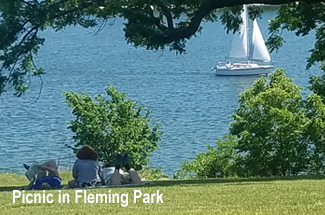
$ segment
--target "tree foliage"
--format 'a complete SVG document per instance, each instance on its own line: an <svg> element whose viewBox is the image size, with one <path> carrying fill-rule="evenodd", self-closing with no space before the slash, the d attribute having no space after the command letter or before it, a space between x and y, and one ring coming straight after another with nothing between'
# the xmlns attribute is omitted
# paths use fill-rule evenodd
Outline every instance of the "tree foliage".
<svg viewBox="0 0 325 215"><path fill-rule="evenodd" d="M310 77L310 82L309 80L310 85L309 89L312 90L313 93L319 96L320 96L324 103L325 103L325 74L321 75L323 76L314 76ZM322 70L325 71L325 62L322 62L321 67Z"/></svg>
<svg viewBox="0 0 325 215"><path fill-rule="evenodd" d="M314 48L310 50L311 54L307 61L307 69L311 67L315 62L323 62L325 59L325 51L324 53L325 43L324 39L325 37L325 24L324 26L325 18L325 4L321 1L316 3L313 1L311 2L307 1L303 1L298 3L294 2L282 6L278 12L278 16L270 22L269 28L271 35L267 43L271 49L271 51L277 49L283 45L284 40L281 36L282 30L295 31L297 36L304 36L310 33L311 29L316 31Z"/></svg>
<svg viewBox="0 0 325 215"><path fill-rule="evenodd" d="M146 110L144 106L138 106L137 103L127 98L127 94L118 92L112 85L105 89L107 94L110 98L110 100L105 99L104 95L98 95L94 100L87 94L78 94L71 92L65 92L66 101L72 109L72 113L75 115L76 119L69 122L71 131L75 133L73 138L76 142L73 148L74 150L86 144L90 145L95 148L99 155L99 160L105 163L109 163L114 162L116 153L128 153L131 166L138 170L142 169L142 167L149 164L149 154L156 149L162 133L159 129L160 125L151 126L150 110Z"/></svg>
<svg viewBox="0 0 325 215"><path fill-rule="evenodd" d="M233 116L234 121L231 125L230 134L235 135L238 139L237 152L244 155L242 161L248 173L257 176L276 176L295 175L307 170L308 160L308 142L304 136L306 128L309 123L309 119L305 115L305 111L302 107L302 97L300 93L301 88L293 84L291 79L285 76L283 70L278 70L270 75L270 80L268 84L265 78L258 79L255 83L252 88L245 91L240 95L239 103L239 107Z"/></svg>
<svg viewBox="0 0 325 215"><path fill-rule="evenodd" d="M0 2L0 60L2 64L0 71L0 95L4 92L7 86L14 86L17 96L22 95L28 88L28 80L34 76L40 77L44 72L41 68L37 68L33 62L34 58L45 39L39 36L39 32L49 28L61 30L70 25L79 25L86 28L95 26L102 28L109 18L121 17L125 19L124 29L126 41L137 47L144 47L148 49L163 49L167 47L180 53L185 51L186 41L201 31L201 23L205 21L221 21L229 33L237 30L241 21L240 13L244 4L261 3L275 5L282 5L277 17L270 24L270 31L271 35L267 43L273 51L282 46L284 39L280 36L283 29L297 32L297 35L307 35L312 29L316 29L316 41L307 65L308 68L315 62L324 60L324 2L319 0L306 0L302 1L286 0L234 0L228 1L208 0L92 0L11 0ZM262 12L260 8L254 6L249 9L250 18L258 17ZM220 15L218 9L223 9Z"/></svg>
<svg viewBox="0 0 325 215"><path fill-rule="evenodd" d="M244 91L239 97L239 106L233 115L234 122L231 123L229 134L232 138L226 141L218 140L216 148L210 146L207 152L199 153L193 161L183 163L180 170L179 177L185 177L192 176L200 178L205 177L214 177L237 176L247 177L256 176L284 176L304 174L325 174L325 107L324 100L321 94L312 93L304 100L301 95L301 87L295 85L291 79L285 76L284 70L280 69L268 76L271 79L262 78L258 79L251 88ZM313 78L311 80L311 88L318 93L323 89L324 82L321 84Z"/></svg>
<svg viewBox="0 0 325 215"><path fill-rule="evenodd" d="M207 152L198 153L195 158L191 162L186 161L181 165L179 170L174 174L174 178L178 179L181 178L204 178L227 177L232 177L236 176L236 169L235 165L237 160L239 157L235 149L237 145L237 139L233 136L225 136L217 141L216 147L211 146L207 146Z"/></svg>

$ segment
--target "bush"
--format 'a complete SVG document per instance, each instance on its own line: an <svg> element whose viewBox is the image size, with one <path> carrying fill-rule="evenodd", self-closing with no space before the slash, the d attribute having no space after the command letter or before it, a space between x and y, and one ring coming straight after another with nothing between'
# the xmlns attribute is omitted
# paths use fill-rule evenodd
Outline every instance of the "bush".
<svg viewBox="0 0 325 215"><path fill-rule="evenodd" d="M235 148L237 144L237 139L233 136L225 136L217 141L216 147L211 146L207 146L207 152L203 152L196 155L196 156L192 161L181 164L180 169L174 174L173 178L177 179L198 178L232 177L236 177L236 172L235 167L236 161L239 157L236 152Z"/></svg>
<svg viewBox="0 0 325 215"><path fill-rule="evenodd" d="M325 170L325 95L325 76L311 78L311 89L315 93L311 93L304 101L300 92L302 88L294 84L292 79L286 77L283 69L279 69L270 75L268 80L265 78L260 78L253 84L252 88L245 90L239 97L239 107L232 116L234 120L231 124L229 136L217 142L217 147L208 146L208 151L204 153L199 153L194 160L182 164L180 169L174 176L174 178L203 178L226 177L285 176L291 175L312 174L323 174Z"/></svg>
<svg viewBox="0 0 325 215"><path fill-rule="evenodd" d="M139 171L139 175L140 175L142 179L149 180L156 180L164 178L168 178L169 177L168 174L162 172L162 168L160 167L156 168L156 169L148 167L146 167Z"/></svg>
<svg viewBox="0 0 325 215"><path fill-rule="evenodd" d="M310 120L308 127L308 131L307 136L308 140L313 143L313 147L310 150L310 156L312 160L309 167L309 174L325 174L325 103L325 74L321 75L323 76L310 77L310 84L309 89L313 91L308 97L305 102L305 106L307 110L307 116ZM320 68L324 73L325 69L325 62L322 62Z"/></svg>
<svg viewBox="0 0 325 215"><path fill-rule="evenodd" d="M138 106L137 103L127 98L127 94L118 92L111 84L106 90L106 94L112 99L107 100L101 95L96 96L95 101L87 94L78 94L71 92L65 92L66 101L72 109L72 113L77 118L69 123L69 127L75 134L73 138L76 142L75 146L70 146L74 151L84 145L87 144L93 147L99 153L99 160L105 163L114 162L115 153L128 153L130 163L135 169L140 170L145 165L149 165L149 154L158 148L158 144L162 133L159 129L160 125L155 125L152 129L150 124L151 120L150 115L151 111L142 106Z"/></svg>
<svg viewBox="0 0 325 215"><path fill-rule="evenodd" d="M306 110L303 106L303 100L300 92L302 88L293 84L293 80L285 76L284 70L280 69L271 74L269 83L265 78L258 79L254 84L252 88L248 89L240 95L239 106L233 116L234 121L231 125L230 134L236 136L239 140L236 148L238 153L244 155L241 165L245 166L247 171L253 176L277 176L296 175L301 173L307 171L309 162L309 154L308 149L310 143L305 136L310 120L305 116Z"/></svg>

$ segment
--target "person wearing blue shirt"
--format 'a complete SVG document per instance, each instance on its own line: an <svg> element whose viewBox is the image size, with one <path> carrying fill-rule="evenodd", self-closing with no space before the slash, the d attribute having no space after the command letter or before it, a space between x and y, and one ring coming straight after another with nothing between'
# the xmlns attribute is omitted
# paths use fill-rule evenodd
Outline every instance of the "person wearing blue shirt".
<svg viewBox="0 0 325 215"><path fill-rule="evenodd" d="M81 188L97 186L101 186L103 184L102 175L102 169L98 161L97 162L98 155L92 147L88 145L84 145L77 153L76 155L77 159L74 164L73 166L72 173L74 180L69 181L68 185L72 188L76 188L75 187Z"/></svg>

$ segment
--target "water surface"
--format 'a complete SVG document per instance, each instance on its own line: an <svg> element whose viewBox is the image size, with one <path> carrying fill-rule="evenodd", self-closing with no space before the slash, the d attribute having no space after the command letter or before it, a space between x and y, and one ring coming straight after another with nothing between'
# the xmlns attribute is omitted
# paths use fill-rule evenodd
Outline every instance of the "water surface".
<svg viewBox="0 0 325 215"><path fill-rule="evenodd" d="M123 20L117 19L112 27L107 27L94 37L95 29L89 30L78 27L69 27L63 32L55 32L51 30L42 33L46 38L46 44L42 47L36 63L43 67L47 73L43 78L44 82L40 99L35 103L40 87L40 79L32 80L31 90L22 98L13 97L10 92L5 94L0 98L0 155L1 161L0 172L6 171L21 172L23 162L53 158L60 160L60 167L65 169L70 168L74 158L70 150L64 147L65 144L73 144L72 133L68 130L66 121L73 119L70 109L64 102L63 91L86 92L92 95L103 93L108 83L113 84L118 90L127 92L129 97L152 109L155 123L160 123L164 132L159 149L152 154L151 161L153 167L161 166L165 172L172 174L178 167L180 163L193 157L199 152L205 151L205 146L209 144L215 144L217 138L227 134L231 115L237 107L238 94L253 83L256 77L217 77L210 69L219 61L223 61L227 55L231 40L231 35L227 35L220 23L204 23L202 33L188 42L186 55L177 55L173 52L165 51L149 51L141 48L137 49L125 42L122 26ZM285 67L288 76L294 78L295 83L306 87L310 75L319 74L316 67L308 72L304 70L309 50L313 47L314 40L313 34L302 38L297 37L292 33L284 32L283 35L287 41L278 53L271 54L275 67ZM267 21L275 16L275 12L266 12L259 22L263 35L267 35Z"/></svg>

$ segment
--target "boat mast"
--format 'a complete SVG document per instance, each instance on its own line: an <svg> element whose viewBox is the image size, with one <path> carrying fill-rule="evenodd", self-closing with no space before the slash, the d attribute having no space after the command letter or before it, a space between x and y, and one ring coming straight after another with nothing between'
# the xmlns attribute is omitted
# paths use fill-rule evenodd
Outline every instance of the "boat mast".
<svg viewBox="0 0 325 215"><path fill-rule="evenodd" d="M249 38L248 25L248 8L246 4L242 6L245 8L243 8L244 10L244 18L243 23L245 27L245 33L247 36L246 44L247 52L248 55L246 56L247 58L247 62L249 62L249 55L250 51L249 44L249 40L250 36Z"/></svg>

